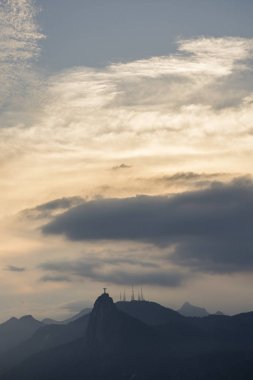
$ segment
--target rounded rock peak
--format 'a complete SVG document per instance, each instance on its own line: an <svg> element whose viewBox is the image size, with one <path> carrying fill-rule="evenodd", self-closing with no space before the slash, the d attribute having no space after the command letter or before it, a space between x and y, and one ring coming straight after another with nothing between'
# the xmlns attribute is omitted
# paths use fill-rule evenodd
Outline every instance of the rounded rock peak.
<svg viewBox="0 0 253 380"><path fill-rule="evenodd" d="M115 306L113 300L109 295L109 294L105 292L99 296L96 300L94 306L94 310L96 310L101 309L101 308L105 310L109 310L114 309Z"/></svg>
<svg viewBox="0 0 253 380"><path fill-rule="evenodd" d="M35 320L34 319L32 315L25 315L21 317L20 320L27 321Z"/></svg>

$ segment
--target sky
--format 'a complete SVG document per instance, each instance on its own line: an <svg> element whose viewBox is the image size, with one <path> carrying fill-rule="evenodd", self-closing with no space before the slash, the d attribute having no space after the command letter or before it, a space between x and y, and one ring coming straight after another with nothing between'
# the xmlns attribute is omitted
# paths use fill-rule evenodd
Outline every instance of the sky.
<svg viewBox="0 0 253 380"><path fill-rule="evenodd" d="M211 312L219 310L229 314L252 310L253 262L252 226L253 204L252 150L253 138L253 32L252 21L253 3L249 0L91 0L0 0L0 222L1 322L12 316L32 314L37 318L63 318L91 305L105 286L116 301L125 290L129 298L133 284L136 296L142 287L146 298L176 309L185 301L205 307Z"/></svg>

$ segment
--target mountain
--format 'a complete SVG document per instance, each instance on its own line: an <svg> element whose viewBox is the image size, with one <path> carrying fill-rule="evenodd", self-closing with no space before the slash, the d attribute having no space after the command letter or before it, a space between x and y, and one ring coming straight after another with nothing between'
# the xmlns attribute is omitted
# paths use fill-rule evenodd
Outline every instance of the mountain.
<svg viewBox="0 0 253 380"><path fill-rule="evenodd" d="M64 321L60 321L49 318L46 318L42 320L42 323L46 325L59 325L64 324Z"/></svg>
<svg viewBox="0 0 253 380"><path fill-rule="evenodd" d="M64 320L63 323L66 324L67 324L76 320L91 313L92 309L90 308L87 308L83 309L79 312L73 316Z"/></svg>
<svg viewBox="0 0 253 380"><path fill-rule="evenodd" d="M226 315L224 313L219 310L215 313L213 314L215 315L219 315L221 316Z"/></svg>
<svg viewBox="0 0 253 380"><path fill-rule="evenodd" d="M144 301L135 301L127 302L121 301L116 303L117 308L122 311L133 317L138 319L149 325L157 325L161 324L168 323L175 320L180 318L182 316L179 313L171 309L164 307L159 304L154 302Z"/></svg>
<svg viewBox="0 0 253 380"><path fill-rule="evenodd" d="M47 341L46 329L53 329L48 337L58 335L56 340L57 346L46 347L41 351L31 351L30 355L1 374L1 380L96 380L234 380L251 380L253 376L253 312L240 314L232 317L219 315L212 315L201 318L197 317L184 317L179 314L154 303L131 302L115 304L109 294L104 293L96 299L92 313L66 326L48 326L39 330L26 343L33 341L35 346ZM71 333L64 329L75 323L77 336L72 335L72 341L67 341L63 336ZM120 307L126 309L133 314L138 315L139 319L122 311ZM86 317L86 326L81 325L77 326ZM24 344L20 346L20 352L25 348ZM149 323L145 323L140 319L147 319ZM45 338L37 339L40 334ZM150 315L146 317L145 312Z"/></svg>
<svg viewBox="0 0 253 380"><path fill-rule="evenodd" d="M1 379L16 380L28 380L32 379L41 380L52 380L58 379L64 380L71 379L114 380L127 379L131 377L135 370L136 366L140 366L137 362L145 363L147 357L151 357L156 340L156 333L153 329L142 322L120 311L106 292L96 299L93 310L90 315L86 332L82 337L70 343L58 346L49 350L34 354L20 364L1 376Z"/></svg>
<svg viewBox="0 0 253 380"><path fill-rule="evenodd" d="M40 328L45 325L43 323L36 320L31 315L27 315L18 319L14 317L5 322L0 325L0 355L5 352L14 347L18 345L22 342L28 339Z"/></svg>
<svg viewBox="0 0 253 380"><path fill-rule="evenodd" d="M85 308L76 314L71 317L66 319L62 321L55 320L50 318L46 318L42 320L42 323L47 324L45 325L60 324L67 324L76 320L90 313L92 309L88 308Z"/></svg>
<svg viewBox="0 0 253 380"><path fill-rule="evenodd" d="M131 316L144 322L149 325L156 325L166 323L175 318L180 316L179 313L169 308L167 308L157 303L148 301L139 301L120 301L116 303L116 307L120 310ZM53 324L67 324L72 321L79 319L81 317L90 313L92 309L88 308L82 310L77 314L65 320L61 321L57 321L49 318L42 321L43 323L48 325Z"/></svg>
<svg viewBox="0 0 253 380"><path fill-rule="evenodd" d="M178 311L181 315L188 317L205 317L209 315L209 313L204 308L190 304L189 302L185 302Z"/></svg>
<svg viewBox="0 0 253 380"><path fill-rule="evenodd" d="M90 349L106 351L124 351L129 344L134 342L135 348L138 346L138 342L144 343L143 342L150 339L153 334L152 330L148 326L138 319L131 316L121 311L113 301L109 294L103 293L96 301L90 317L86 336L88 345Z"/></svg>
<svg viewBox="0 0 253 380"><path fill-rule="evenodd" d="M86 315L66 325L52 325L44 326L40 328L31 336L26 340L22 342L18 345L4 353L0 357L0 374L10 368L19 364L27 358L31 356L40 352L48 350L71 342L83 337L85 335L89 319L89 315Z"/></svg>
<svg viewBox="0 0 253 380"><path fill-rule="evenodd" d="M85 336L86 329L88 325L89 315L87 315L63 325L62 323L54 324L50 324L40 329L29 339L18 347L7 353L6 355L0 356L0 372L20 363L31 355L74 341L74 340ZM148 324L153 325L157 325L170 322L179 316L181 320L181 316L176 312L170 309L168 309L154 302L142 301L134 301L132 302L120 302L113 304L114 314L118 311L123 311L127 314ZM81 315L86 313L91 309L84 309L78 314ZM95 303L94 312L98 309L97 303ZM104 304L111 303L111 298ZM108 332L108 326L104 329ZM138 331L135 335L138 336ZM77 315L72 318L75 319Z"/></svg>

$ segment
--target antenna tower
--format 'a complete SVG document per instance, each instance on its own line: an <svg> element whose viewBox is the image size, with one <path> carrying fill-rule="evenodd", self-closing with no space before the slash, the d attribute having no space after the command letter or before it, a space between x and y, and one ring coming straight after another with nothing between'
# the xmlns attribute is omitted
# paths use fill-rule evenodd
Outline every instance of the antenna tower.
<svg viewBox="0 0 253 380"><path fill-rule="evenodd" d="M132 284L132 292L131 297L131 301L135 301L134 288Z"/></svg>
<svg viewBox="0 0 253 380"><path fill-rule="evenodd" d="M141 296L141 301L142 301L146 300L144 299L142 287L141 288L141 293L140 298Z"/></svg>

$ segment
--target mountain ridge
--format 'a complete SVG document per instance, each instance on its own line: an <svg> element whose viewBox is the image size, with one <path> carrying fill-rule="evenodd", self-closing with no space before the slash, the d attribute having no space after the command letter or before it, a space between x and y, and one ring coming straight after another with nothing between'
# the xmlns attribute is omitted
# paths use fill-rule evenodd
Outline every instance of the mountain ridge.
<svg viewBox="0 0 253 380"><path fill-rule="evenodd" d="M139 380L197 380L250 380L253 376L253 312L239 314L235 316L210 315L202 318L196 317L185 317L174 311L164 307L154 302L141 301L121 302L114 303L109 294L104 293L98 297L90 314L64 326L55 325L43 327L29 340L25 344L34 340L35 347L38 343L35 338L41 335L46 337L49 329L54 337L57 330L62 341L58 341L58 345L49 347L39 352L35 350L22 360L6 369L1 375L1 380L52 380L126 380L134 379ZM61 334L64 330L68 335L73 327L79 334L70 341L64 341ZM80 327L84 318L86 318L86 326L80 334ZM21 351L24 346L20 346L15 352ZM42 373L37 373L39 367Z"/></svg>

